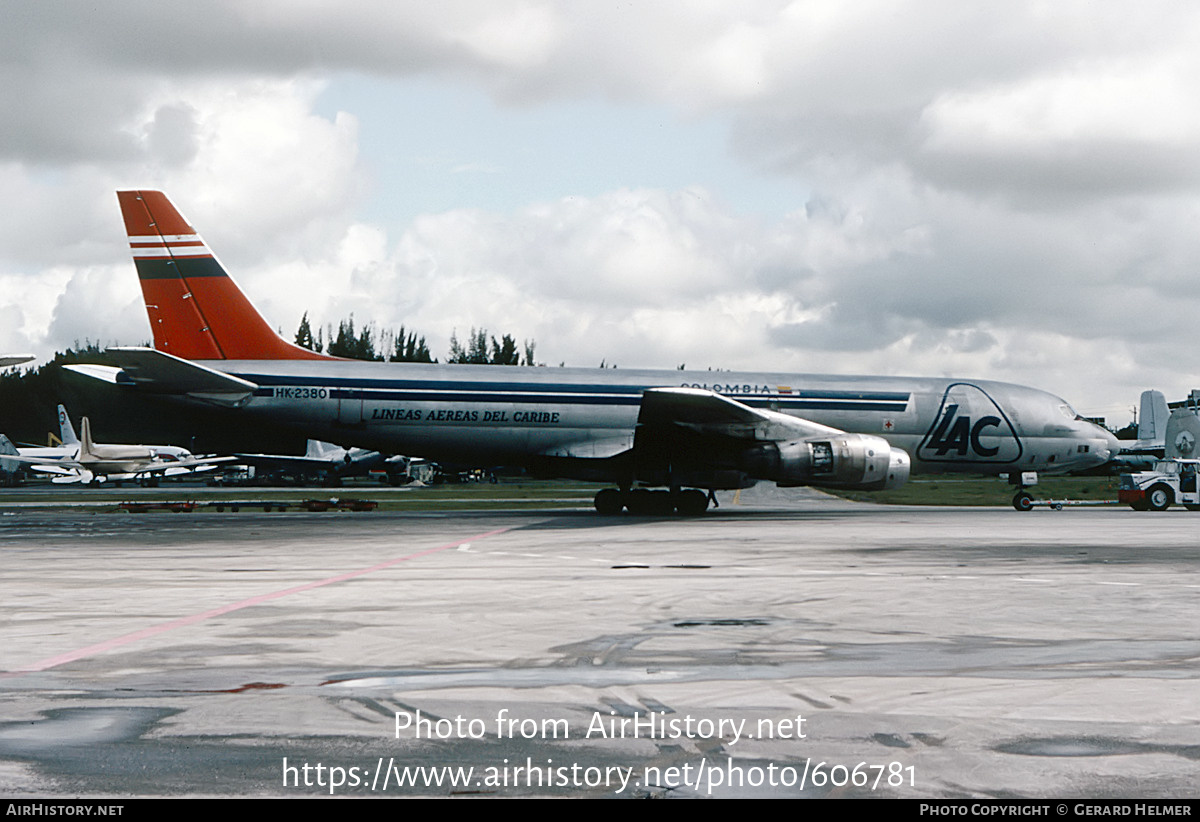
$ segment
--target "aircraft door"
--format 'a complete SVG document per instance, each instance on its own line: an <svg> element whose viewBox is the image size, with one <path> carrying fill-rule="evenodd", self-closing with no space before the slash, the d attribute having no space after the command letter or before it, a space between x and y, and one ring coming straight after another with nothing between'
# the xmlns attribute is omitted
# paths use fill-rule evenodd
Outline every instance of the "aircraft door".
<svg viewBox="0 0 1200 822"><path fill-rule="evenodd" d="M363 398L360 392L354 391L344 391L339 395L338 402L337 423L344 425L360 425L363 421Z"/></svg>

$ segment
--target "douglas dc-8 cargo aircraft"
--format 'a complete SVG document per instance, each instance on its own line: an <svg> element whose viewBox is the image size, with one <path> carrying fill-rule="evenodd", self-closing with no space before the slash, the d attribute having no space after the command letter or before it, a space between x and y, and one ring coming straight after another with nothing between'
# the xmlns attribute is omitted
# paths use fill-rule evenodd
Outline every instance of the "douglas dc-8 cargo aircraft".
<svg viewBox="0 0 1200 822"><path fill-rule="evenodd" d="M1036 389L991 381L956 379L409 364L348 361L310 351L283 340L258 313L198 235L160 191L120 191L118 196L153 333L154 347L109 349L119 366L67 366L134 390L224 405L323 440L471 465L521 465L538 474L614 483L594 498L600 513L702 513L717 490L743 488L765 479L784 485L874 489L899 487L912 472L1008 474L1018 487L1013 505L1026 509L1032 500L1021 484L1023 472L1058 472L1104 464L1119 448L1112 434L1080 417L1063 399Z"/></svg>

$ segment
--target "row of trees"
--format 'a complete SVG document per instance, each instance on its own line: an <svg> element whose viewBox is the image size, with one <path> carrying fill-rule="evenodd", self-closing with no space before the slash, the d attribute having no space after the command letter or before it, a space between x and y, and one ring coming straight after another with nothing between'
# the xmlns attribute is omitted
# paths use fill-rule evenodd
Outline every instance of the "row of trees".
<svg viewBox="0 0 1200 822"><path fill-rule="evenodd" d="M305 311L294 339L297 345L334 356L360 360L427 363L435 363L424 337L401 326L397 331L384 330L378 333L372 322L356 330L353 315L341 321L335 334L332 324L328 325L328 335L319 327L315 337ZM489 338L486 329L472 329L465 345L458 340L456 331L451 333L449 358L445 362L454 364L521 365L537 365L534 358L535 344L532 340L526 340L520 352L515 337L505 333L498 342L494 336Z"/></svg>

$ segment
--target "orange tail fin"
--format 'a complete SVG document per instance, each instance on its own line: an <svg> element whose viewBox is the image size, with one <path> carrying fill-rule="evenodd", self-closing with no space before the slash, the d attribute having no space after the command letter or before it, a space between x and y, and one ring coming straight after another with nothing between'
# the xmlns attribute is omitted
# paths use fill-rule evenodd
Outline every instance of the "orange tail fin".
<svg viewBox="0 0 1200 822"><path fill-rule="evenodd" d="M117 193L157 350L190 360L268 360L333 359L288 342L275 333L212 254L193 227L178 212L163 193L156 191L118 191Z"/></svg>

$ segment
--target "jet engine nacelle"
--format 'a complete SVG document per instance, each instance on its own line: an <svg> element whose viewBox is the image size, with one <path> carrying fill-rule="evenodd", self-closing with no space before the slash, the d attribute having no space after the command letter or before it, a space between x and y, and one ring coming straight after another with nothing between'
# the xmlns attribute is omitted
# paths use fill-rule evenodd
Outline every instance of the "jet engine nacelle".
<svg viewBox="0 0 1200 822"><path fill-rule="evenodd" d="M910 457L903 449L893 447L883 438L862 434L840 433L834 436L759 445L747 457L744 468L751 476L775 481L781 488L806 485L871 490L895 489L907 481L910 471Z"/></svg>

